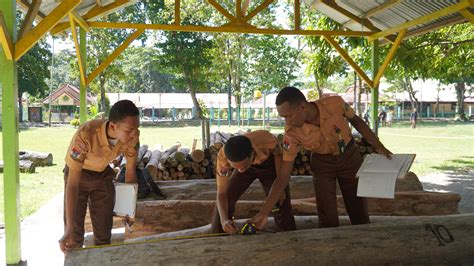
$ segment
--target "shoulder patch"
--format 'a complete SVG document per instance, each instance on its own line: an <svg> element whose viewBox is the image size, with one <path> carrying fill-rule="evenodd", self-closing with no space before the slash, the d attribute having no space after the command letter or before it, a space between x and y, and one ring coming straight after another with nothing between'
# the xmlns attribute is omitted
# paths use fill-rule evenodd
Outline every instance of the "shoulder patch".
<svg viewBox="0 0 474 266"><path fill-rule="evenodd" d="M77 160L81 160L82 154L83 156L83 151L80 147L76 146L73 146L71 149L70 154L69 154L72 159Z"/></svg>

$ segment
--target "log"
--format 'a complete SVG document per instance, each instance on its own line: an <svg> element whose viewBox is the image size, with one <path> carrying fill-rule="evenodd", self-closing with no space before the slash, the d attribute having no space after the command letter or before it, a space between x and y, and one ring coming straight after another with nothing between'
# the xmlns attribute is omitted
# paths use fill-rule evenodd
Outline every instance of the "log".
<svg viewBox="0 0 474 266"><path fill-rule="evenodd" d="M35 163L36 166L51 166L53 163L53 157L51 153L38 152L32 151L19 151L19 160L27 161L31 161Z"/></svg>
<svg viewBox="0 0 474 266"><path fill-rule="evenodd" d="M168 197L167 199L174 199L215 200L216 196L216 184L215 180L192 180L184 182L157 182L157 184ZM312 178L311 176L292 176L290 183L290 190L292 199L301 199L314 197L314 188ZM415 174L410 174L410 178L397 179L396 184L396 192L407 191L422 191L421 184ZM256 181L252 183L252 184L243 195L240 199L247 200L261 200L265 198L265 195L260 182ZM191 163L193 168L196 167L195 173L201 173L201 165L195 163ZM198 167L200 171L196 171Z"/></svg>
<svg viewBox="0 0 474 266"><path fill-rule="evenodd" d="M161 157L161 151L159 150L154 150L151 155L150 160L146 166L151 176L155 179L157 178L158 168L159 161Z"/></svg>
<svg viewBox="0 0 474 266"><path fill-rule="evenodd" d="M162 153L160 161L161 164L165 164L167 159L175 152L176 152L181 145L180 143L177 143Z"/></svg>
<svg viewBox="0 0 474 266"><path fill-rule="evenodd" d="M143 159L143 157L147 151L148 149L148 145L144 144L145 145L141 145L138 152L137 159L137 165L141 164Z"/></svg>
<svg viewBox="0 0 474 266"><path fill-rule="evenodd" d="M201 160L204 160L205 156L204 151L197 149L191 152L191 157L193 161L198 163L203 161Z"/></svg>
<svg viewBox="0 0 474 266"><path fill-rule="evenodd" d="M152 151L151 150L147 150L143 156L142 161L145 166L149 163L150 160L152 155Z"/></svg>
<svg viewBox="0 0 474 266"><path fill-rule="evenodd" d="M158 201L149 200L137 202L137 207L135 219L136 221L132 228L134 232L125 234L127 239L160 233L187 229L205 225L209 223L215 206L215 200L174 200ZM460 197L458 194L448 193L424 192L395 192L395 200L379 199L368 199L368 204L369 214L373 215L396 216L441 215L457 214ZM261 207L263 202L260 200L256 201L242 200L238 202L234 216L237 218L248 218L257 214ZM293 215L313 215L317 213L315 200L314 197L306 199L296 199L292 200ZM338 211L341 216L346 214L342 197L337 195L338 207Z"/></svg>
<svg viewBox="0 0 474 266"><path fill-rule="evenodd" d="M35 163L31 161L25 160L20 160L19 163L19 168L20 172L25 173L35 173L36 167ZM0 160L0 173L3 173L4 165L4 164L3 160Z"/></svg>
<svg viewBox="0 0 474 266"><path fill-rule="evenodd" d="M68 252L65 258L65 265L160 265L183 264L208 265L326 265L471 265L474 260L474 214L428 217L419 217L415 221L411 220L394 224L371 224L324 229L299 230L290 232L264 233L251 236L243 236L239 235L219 237L208 237L158 241L75 250Z"/></svg>

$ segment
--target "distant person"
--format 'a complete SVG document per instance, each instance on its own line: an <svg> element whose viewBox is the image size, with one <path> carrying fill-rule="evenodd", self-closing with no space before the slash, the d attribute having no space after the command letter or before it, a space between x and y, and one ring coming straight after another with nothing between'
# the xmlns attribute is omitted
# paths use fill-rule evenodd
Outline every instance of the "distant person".
<svg viewBox="0 0 474 266"><path fill-rule="evenodd" d="M386 117L386 123L388 127L391 127L392 126L393 116L393 112L392 110L388 110Z"/></svg>
<svg viewBox="0 0 474 266"><path fill-rule="evenodd" d="M383 109L379 112L378 117L379 125L384 126L386 126L386 118L387 114Z"/></svg>
<svg viewBox="0 0 474 266"><path fill-rule="evenodd" d="M373 146L376 152L390 158L392 153L385 147L359 116L355 115L354 110L339 96L328 97L311 102L307 101L303 93L295 87L286 87L279 92L276 98L276 106L279 115L285 118L285 127L283 159L281 170L272 187L271 192L259 213L250 220L260 229L267 223L267 217L289 182L295 158L302 148L312 151L310 167L313 172L313 179L319 222L319 227L335 227L339 225L336 191L336 181L339 184L346 209L352 225L370 223L366 199L357 196L358 179L356 179L356 174L362 163L360 152L354 141L349 123Z"/></svg>
<svg viewBox="0 0 474 266"><path fill-rule="evenodd" d="M93 226L94 244L99 245L111 244L111 231L113 223L113 211L115 199L115 191L113 180L116 174L109 165L120 153L126 157L126 164L125 183L136 183L136 158L139 145L139 111L133 102L123 99L112 106L108 120L97 119L86 122L77 130L70 143L65 159L66 165L64 169L65 190L64 195L64 234L60 240L60 248L64 253L83 246L84 238L84 221L88 205Z"/></svg>
<svg viewBox="0 0 474 266"><path fill-rule="evenodd" d="M412 113L410 115L411 126L414 130L416 128L417 124L417 116L418 118L417 110L418 109L414 108Z"/></svg>
<svg viewBox="0 0 474 266"><path fill-rule="evenodd" d="M217 159L217 171L216 175L217 191L216 207L212 218L211 229L211 233L220 233L225 232L231 234L239 232L233 221L233 216L236 204L241 196L256 179L259 180L267 196L273 184L282 161L282 152L278 144L277 138L267 131L261 130L245 133L247 134L232 137L226 142L223 148L219 151ZM296 230L295 220L292 213L289 186L287 186L280 194L279 201L274 209L274 217L277 228L281 231L285 231ZM230 168L234 168L233 172Z"/></svg>
<svg viewBox="0 0 474 266"><path fill-rule="evenodd" d="M369 127L370 125L370 112L369 107L365 112L363 116L365 124L366 123Z"/></svg>

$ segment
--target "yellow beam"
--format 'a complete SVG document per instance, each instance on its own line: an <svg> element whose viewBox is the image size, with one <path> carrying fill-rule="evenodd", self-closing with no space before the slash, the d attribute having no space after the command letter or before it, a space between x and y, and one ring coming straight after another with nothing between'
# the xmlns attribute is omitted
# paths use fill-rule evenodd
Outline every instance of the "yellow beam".
<svg viewBox="0 0 474 266"><path fill-rule="evenodd" d="M379 69L373 81L373 87L377 87L381 78L396 52L407 31L406 29L405 29L400 32L391 48L386 57L382 65Z"/></svg>
<svg viewBox="0 0 474 266"><path fill-rule="evenodd" d="M242 1L240 0L236 0L236 16L238 21L240 21L242 16Z"/></svg>
<svg viewBox="0 0 474 266"><path fill-rule="evenodd" d="M216 10L232 22L236 22L236 18L232 15L226 10L218 3L214 0L207 0Z"/></svg>
<svg viewBox="0 0 474 266"><path fill-rule="evenodd" d="M144 29L139 29L136 31L131 35L111 54L91 73L87 79L87 86L91 82L108 66L112 63L114 59L118 57L130 44L144 32Z"/></svg>
<svg viewBox="0 0 474 266"><path fill-rule="evenodd" d="M16 1L20 8L27 12L30 8L30 4L25 0L18 0ZM38 12L37 17L34 19L39 22L40 21L45 17L46 17L42 12Z"/></svg>
<svg viewBox="0 0 474 266"><path fill-rule="evenodd" d="M250 4L250 0L245 0L245 1L242 8L242 14L244 17L247 12L248 8Z"/></svg>
<svg viewBox="0 0 474 266"><path fill-rule="evenodd" d="M348 64L352 66L352 67L357 73L365 82L368 85L372 88L373 88L373 82L358 65L352 59L343 48L339 46L339 45L332 37L328 36L324 36L324 37L339 53Z"/></svg>
<svg viewBox="0 0 474 266"><path fill-rule="evenodd" d="M300 4L300 0L294 0L294 28L295 30L299 30L301 26L300 27L301 23Z"/></svg>
<svg viewBox="0 0 474 266"><path fill-rule="evenodd" d="M275 1L273 0L265 0L265 1L253 10L253 11L243 18L243 22L247 22L249 21L256 15L261 11L267 7L272 3Z"/></svg>
<svg viewBox="0 0 474 266"><path fill-rule="evenodd" d="M404 29L407 29L414 26L433 20L438 18L461 10L469 7L469 0L463 0L463 1L440 10L432 13L404 23L398 25L389 29L371 35L368 39L370 41L381 38L394 33L399 32Z"/></svg>
<svg viewBox="0 0 474 266"><path fill-rule="evenodd" d="M353 21L367 28L373 32L380 32L380 29L373 25L369 19L365 18L361 18L357 16L349 11L339 6L335 1L336 0L322 0L321 3L322 3L343 15L352 21ZM387 39L391 42L395 41L393 36L389 36L385 39Z"/></svg>
<svg viewBox="0 0 474 266"><path fill-rule="evenodd" d="M261 34L286 35L322 36L326 35L329 36L344 36L359 37L368 36L372 33L361 31L336 31L314 30L295 30L273 29L264 29L249 27L240 27L232 25L217 27L182 25L147 24L112 22L89 22L89 26L93 28L106 28L129 29L159 30L168 31L198 32L217 32L238 33Z"/></svg>
<svg viewBox="0 0 474 266"><path fill-rule="evenodd" d="M42 0L32 0L32 2L24 19L19 33L19 38L23 37L24 35L25 34L31 30L33 23L38 14L39 8L41 4Z"/></svg>
<svg viewBox="0 0 474 266"><path fill-rule="evenodd" d="M105 6L95 6L82 17L86 21L92 20L104 15L111 13L121 8L125 5L131 3L131 0L117 0L117 1ZM68 29L70 27L70 23L64 22L65 23L60 23L50 30L51 34L55 35L63 31Z"/></svg>
<svg viewBox="0 0 474 266"><path fill-rule="evenodd" d="M13 60L14 51L13 50L13 44L5 22L4 17L2 11L0 11L0 47L2 47L4 52L7 59L8 60Z"/></svg>
<svg viewBox="0 0 474 266"><path fill-rule="evenodd" d="M77 12L78 11L71 11L69 15L71 17L77 22L79 26L87 32L91 31L87 21L84 20Z"/></svg>
<svg viewBox="0 0 474 266"><path fill-rule="evenodd" d="M73 38L75 45L76 52L78 60L79 69L81 81L81 84L87 84L86 69L85 70L84 58L82 58L82 54L80 51L80 47L79 40L76 29L76 24L75 19L71 16L69 16L69 20L71 25L71 30Z"/></svg>
<svg viewBox="0 0 474 266"><path fill-rule="evenodd" d="M24 36L16 42L15 47L15 54L14 58L17 60L28 51L31 47L35 45L37 41L41 38L50 30L73 9L80 4L81 0L64 0L34 28Z"/></svg>
<svg viewBox="0 0 474 266"><path fill-rule="evenodd" d="M401 2L401 0L389 0L383 4L379 5L376 7L370 10L369 10L362 15L361 18L368 18L374 16L379 13Z"/></svg>
<svg viewBox="0 0 474 266"><path fill-rule="evenodd" d="M474 23L474 16L469 9L463 9L459 11L462 15L472 23Z"/></svg>
<svg viewBox="0 0 474 266"><path fill-rule="evenodd" d="M181 24L180 9L180 1L182 0L175 0L175 19L174 23L175 25L179 25Z"/></svg>

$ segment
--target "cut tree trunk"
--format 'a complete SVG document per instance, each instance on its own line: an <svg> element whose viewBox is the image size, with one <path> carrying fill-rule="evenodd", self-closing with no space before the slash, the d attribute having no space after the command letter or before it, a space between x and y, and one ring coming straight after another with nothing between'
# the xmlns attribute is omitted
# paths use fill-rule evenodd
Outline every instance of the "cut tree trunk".
<svg viewBox="0 0 474 266"><path fill-rule="evenodd" d="M26 160L34 162L36 166L51 166L53 163L53 157L51 153L38 152L32 151L20 151L19 154L19 160Z"/></svg>
<svg viewBox="0 0 474 266"><path fill-rule="evenodd" d="M216 184L215 180L209 180L204 180L172 181L161 182L157 182L157 184L162 190L165 195L167 195L167 199L173 199L177 200L182 199L205 200L216 200ZM312 178L311 176L292 176L290 183L291 199L297 199L314 197L314 188ZM421 183L415 174L410 171L405 178L397 179L396 184L396 191L422 191L423 189ZM266 196L259 181L254 181L240 199L247 200L263 200ZM338 190L337 194L340 194L339 188Z"/></svg>
<svg viewBox="0 0 474 266"><path fill-rule="evenodd" d="M20 160L19 163L19 168L20 172L25 173L35 173L36 166L34 162L26 160ZM0 173L3 173L4 165L4 164L3 160L0 160Z"/></svg>
<svg viewBox="0 0 474 266"><path fill-rule="evenodd" d="M135 222L132 227L133 232L125 235L127 239L165 232L169 232L198 227L210 223L215 204L214 200L168 200L164 201L138 201ZM447 193L424 192L396 192L394 200L368 198L368 203L369 215L399 216L440 215L458 214L459 194ZM257 201L241 200L237 204L236 210L234 216L237 218L250 218L257 214L263 203L261 200ZM316 208L315 197L305 199L296 199L292 200L293 215L312 215L317 214ZM346 213L342 196L338 195L337 199L338 211L340 215L345 215Z"/></svg>
<svg viewBox="0 0 474 266"><path fill-rule="evenodd" d="M234 235L234 236L190 238L147 242L87 249L79 249L68 252L65 258L65 265L161 265L184 264L207 265L351 265L471 265L474 260L474 214L430 217L421 217L387 224L379 223L323 229L300 230L289 232L265 233L249 236Z"/></svg>
<svg viewBox="0 0 474 266"><path fill-rule="evenodd" d="M159 150L154 150L151 155L150 160L146 166L151 176L155 179L157 178L158 167L161 156L161 151Z"/></svg>

